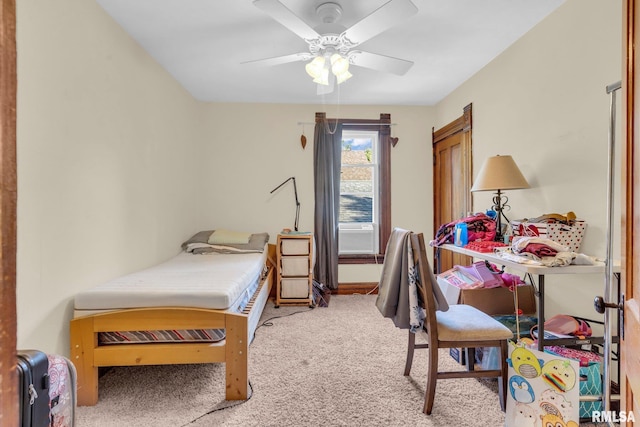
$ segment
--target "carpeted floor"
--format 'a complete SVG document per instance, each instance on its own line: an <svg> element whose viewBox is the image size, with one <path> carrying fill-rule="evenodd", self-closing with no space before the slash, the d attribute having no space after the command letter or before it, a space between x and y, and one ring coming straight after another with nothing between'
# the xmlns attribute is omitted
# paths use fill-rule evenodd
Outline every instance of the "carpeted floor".
<svg viewBox="0 0 640 427"><path fill-rule="evenodd" d="M375 295L333 295L328 308L287 307L275 308L268 302L260 322L267 322L257 330L255 339L250 348L249 376L253 394L248 401L239 403L224 401L224 368L221 364L114 368L100 378L100 400L96 406L77 408L77 427L140 426L168 427L185 426L404 426L504 426L504 414L500 411L496 383L491 380L460 379L439 381L432 416L421 413L426 377L426 354L417 351L411 377L403 377L407 331L396 329L390 320L382 317L375 307ZM456 362L443 351L440 358L441 368L456 368Z"/></svg>

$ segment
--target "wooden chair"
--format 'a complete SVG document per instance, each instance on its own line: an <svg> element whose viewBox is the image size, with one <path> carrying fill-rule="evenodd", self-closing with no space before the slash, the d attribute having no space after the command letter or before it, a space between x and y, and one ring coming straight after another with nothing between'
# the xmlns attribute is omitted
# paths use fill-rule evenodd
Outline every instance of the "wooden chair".
<svg viewBox="0 0 640 427"><path fill-rule="evenodd" d="M427 312L423 327L427 334L427 344L415 344L415 333L409 332L408 349L404 375L408 377L412 365L414 349L427 348L429 352L428 374L423 413L431 414L434 400L437 380L470 377L498 377L500 408L505 411L507 383L507 340L513 338L511 330L493 318L472 306L460 304L450 305L447 311L436 311L433 289L438 284L431 281L433 274L429 265L423 235L411 233L410 239L413 252L414 263L419 275L418 285L418 299ZM491 370L475 370L473 360L471 360L467 370L438 372L438 349L445 348L475 349L481 347L498 347L500 351L500 368Z"/></svg>

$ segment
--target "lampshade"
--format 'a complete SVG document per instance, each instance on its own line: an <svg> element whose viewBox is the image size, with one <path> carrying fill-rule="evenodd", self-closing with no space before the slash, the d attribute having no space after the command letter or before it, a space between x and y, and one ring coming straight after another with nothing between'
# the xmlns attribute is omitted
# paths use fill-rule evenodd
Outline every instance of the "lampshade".
<svg viewBox="0 0 640 427"><path fill-rule="evenodd" d="M346 71L348 71L349 66L349 62L344 58L340 55L336 53L332 55L331 60L332 68L332 72L337 75L342 73Z"/></svg>
<svg viewBox="0 0 640 427"><path fill-rule="evenodd" d="M340 84L353 76L352 75L349 71L345 71L339 74L336 74L336 80L338 84Z"/></svg>
<svg viewBox="0 0 640 427"><path fill-rule="evenodd" d="M472 192L477 191L491 191L529 188L529 185L511 156L508 155L504 156L497 155L486 159L471 189Z"/></svg>
<svg viewBox="0 0 640 427"><path fill-rule="evenodd" d="M322 56L317 56L310 62L304 67L306 71L312 78L316 79L322 76L322 72L324 68L325 62L325 58Z"/></svg>
<svg viewBox="0 0 640 427"><path fill-rule="evenodd" d="M331 60L332 67L331 69L336 78L337 83L340 84L348 79L353 76L349 71L349 61L337 53L332 55Z"/></svg>
<svg viewBox="0 0 640 427"><path fill-rule="evenodd" d="M329 80L329 69L325 67L321 69L318 75L314 78L313 82L323 85L328 85L329 83L328 78Z"/></svg>

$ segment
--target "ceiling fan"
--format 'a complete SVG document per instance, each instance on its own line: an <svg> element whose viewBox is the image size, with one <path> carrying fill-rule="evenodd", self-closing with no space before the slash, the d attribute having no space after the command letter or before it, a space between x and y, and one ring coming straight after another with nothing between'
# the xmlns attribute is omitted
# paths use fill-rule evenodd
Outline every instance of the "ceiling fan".
<svg viewBox="0 0 640 427"><path fill-rule="evenodd" d="M314 29L310 26L278 0L253 0L254 5L271 16L275 20L300 37L309 45L309 51L247 62L268 65L276 65L299 61L310 61L305 67L307 72L318 85L318 94L331 93L334 87L334 82L341 83L352 76L349 71L350 64L380 71L401 75L405 74L413 65L411 61L354 49L360 44L396 25L401 21L415 14L418 10L411 0L390 0L346 30L339 22L342 12L340 4L332 1L319 4L316 8L316 13L320 18L322 23Z"/></svg>

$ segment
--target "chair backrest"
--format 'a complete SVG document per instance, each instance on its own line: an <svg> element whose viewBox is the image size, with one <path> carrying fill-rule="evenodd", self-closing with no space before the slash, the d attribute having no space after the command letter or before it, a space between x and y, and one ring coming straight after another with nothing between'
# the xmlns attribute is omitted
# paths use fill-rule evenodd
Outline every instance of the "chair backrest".
<svg viewBox="0 0 640 427"><path fill-rule="evenodd" d="M435 312L436 308L433 290L433 286L438 286L428 261L426 248L423 233L411 233L410 237L411 241L411 246L413 254L414 265L418 273L417 285L420 302L426 313L425 326L430 337L437 339L437 324Z"/></svg>

